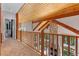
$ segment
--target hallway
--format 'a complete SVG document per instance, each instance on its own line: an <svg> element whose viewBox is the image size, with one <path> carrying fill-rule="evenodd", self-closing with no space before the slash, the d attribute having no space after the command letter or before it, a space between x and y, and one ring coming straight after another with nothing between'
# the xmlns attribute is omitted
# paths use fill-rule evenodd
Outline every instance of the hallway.
<svg viewBox="0 0 79 59"><path fill-rule="evenodd" d="M0 45L1 53L0 51L1 56L41 56L39 55L44 56L78 56L79 54L79 25L78 27L79 23L79 4L73 4L69 3L65 4L66 3L61 3L57 4L59 3L44 4L40 3L37 4L33 3L35 4L21 3L11 3L13 4L7 3L3 3L1 4L0 5L0 43L1 47Z"/></svg>
<svg viewBox="0 0 79 59"><path fill-rule="evenodd" d="M11 39L6 40L5 42L3 42L1 50L1 55L4 56L40 56L40 54L36 52L30 47L29 46L22 43L18 41Z"/></svg>

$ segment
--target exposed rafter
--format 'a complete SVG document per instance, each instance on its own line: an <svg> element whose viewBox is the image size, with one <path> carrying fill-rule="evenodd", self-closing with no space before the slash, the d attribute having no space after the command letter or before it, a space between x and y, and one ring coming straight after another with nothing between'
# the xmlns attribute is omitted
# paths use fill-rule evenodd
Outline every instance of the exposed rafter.
<svg viewBox="0 0 79 59"><path fill-rule="evenodd" d="M55 20L51 21L53 22L69 30L77 34L79 34L79 30L76 29L70 26L60 22Z"/></svg>
<svg viewBox="0 0 79 59"><path fill-rule="evenodd" d="M48 20L46 23L41 26L38 30L40 31L48 22Z"/></svg>
<svg viewBox="0 0 79 59"><path fill-rule="evenodd" d="M34 30L36 31L40 31L38 30L42 28L40 27L42 27L49 21L44 21L39 24L38 25L36 29Z"/></svg>
<svg viewBox="0 0 79 59"><path fill-rule="evenodd" d="M32 22L36 22L48 20L57 19L61 18L66 17L77 15L79 15L79 4L75 4L77 5L73 5L63 9L58 11L59 12L57 12L53 14L51 14L41 18L41 20L34 21Z"/></svg>
<svg viewBox="0 0 79 59"><path fill-rule="evenodd" d="M42 22L39 22L35 28L32 30L34 31Z"/></svg>
<svg viewBox="0 0 79 59"><path fill-rule="evenodd" d="M23 22L34 21L47 20L52 17L56 17L54 16L62 14L58 12L60 12L66 9L67 8L71 7L75 5L79 5L77 3L73 4L73 3L68 4L70 3L65 4L63 3L54 3L56 4L53 3L51 4L25 4L19 13L20 15L20 19L19 23L21 20L21 24Z"/></svg>
<svg viewBox="0 0 79 59"><path fill-rule="evenodd" d="M44 31L49 25L49 21L48 23L39 31Z"/></svg>

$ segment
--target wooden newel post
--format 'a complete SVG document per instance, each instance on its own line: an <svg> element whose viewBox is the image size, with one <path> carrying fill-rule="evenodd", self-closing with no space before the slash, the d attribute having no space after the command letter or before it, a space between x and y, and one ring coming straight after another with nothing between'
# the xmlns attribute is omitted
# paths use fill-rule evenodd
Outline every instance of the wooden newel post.
<svg viewBox="0 0 79 59"><path fill-rule="evenodd" d="M41 56L44 56L44 32L42 30L41 35Z"/></svg>

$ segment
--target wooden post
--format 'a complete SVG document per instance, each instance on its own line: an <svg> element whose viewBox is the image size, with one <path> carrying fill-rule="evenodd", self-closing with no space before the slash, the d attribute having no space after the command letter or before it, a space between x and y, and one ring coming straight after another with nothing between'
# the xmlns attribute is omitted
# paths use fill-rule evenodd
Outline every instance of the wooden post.
<svg viewBox="0 0 79 59"><path fill-rule="evenodd" d="M49 45L50 43L49 50L50 48L49 52L51 56L53 53L53 49L52 51L53 47L53 43L52 38L52 34L48 34L50 35Z"/></svg>
<svg viewBox="0 0 79 59"><path fill-rule="evenodd" d="M19 21L18 13L16 13L16 38L17 40L19 36L18 35L18 19Z"/></svg>
<svg viewBox="0 0 79 59"><path fill-rule="evenodd" d="M1 32L1 2L0 4L0 34Z"/></svg>
<svg viewBox="0 0 79 59"><path fill-rule="evenodd" d="M47 43L47 34L45 34L46 36L46 55L48 55L47 52L48 52L47 49L48 48Z"/></svg>
<svg viewBox="0 0 79 59"><path fill-rule="evenodd" d="M53 53L53 57L54 55L54 35L51 36L53 36L52 39L52 43Z"/></svg>
<svg viewBox="0 0 79 59"><path fill-rule="evenodd" d="M58 43L59 45L58 40L58 34L57 37L57 56L58 54L58 47L59 49Z"/></svg>
<svg viewBox="0 0 79 59"><path fill-rule="evenodd" d="M0 56L1 54L1 2L0 4Z"/></svg>
<svg viewBox="0 0 79 59"><path fill-rule="evenodd" d="M76 37L76 56L78 56L78 37Z"/></svg>
<svg viewBox="0 0 79 59"><path fill-rule="evenodd" d="M68 56L70 56L70 36L68 36Z"/></svg>
<svg viewBox="0 0 79 59"><path fill-rule="evenodd" d="M40 49L40 32L39 34L39 51Z"/></svg>
<svg viewBox="0 0 79 59"><path fill-rule="evenodd" d="M39 33L37 33L38 41L38 52L39 50Z"/></svg>
<svg viewBox="0 0 79 59"><path fill-rule="evenodd" d="M39 33L37 33L37 37L38 47L38 51L39 49Z"/></svg>
<svg viewBox="0 0 79 59"><path fill-rule="evenodd" d="M50 34L48 34L49 38L49 57L50 55Z"/></svg>
<svg viewBox="0 0 79 59"><path fill-rule="evenodd" d="M63 51L64 45L63 47L64 43L64 36L62 36L62 57L63 55Z"/></svg>
<svg viewBox="0 0 79 59"><path fill-rule="evenodd" d="M44 56L44 32L42 30L41 35L41 56Z"/></svg>
<svg viewBox="0 0 79 59"><path fill-rule="evenodd" d="M20 41L22 41L22 31L20 31Z"/></svg>

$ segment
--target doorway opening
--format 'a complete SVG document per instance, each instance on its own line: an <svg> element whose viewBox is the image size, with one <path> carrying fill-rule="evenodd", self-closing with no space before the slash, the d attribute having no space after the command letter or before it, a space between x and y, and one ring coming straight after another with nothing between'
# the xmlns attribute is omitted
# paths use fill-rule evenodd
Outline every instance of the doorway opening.
<svg viewBox="0 0 79 59"><path fill-rule="evenodd" d="M16 34L15 29L15 20L11 19L5 19L5 38L15 38L15 32Z"/></svg>

